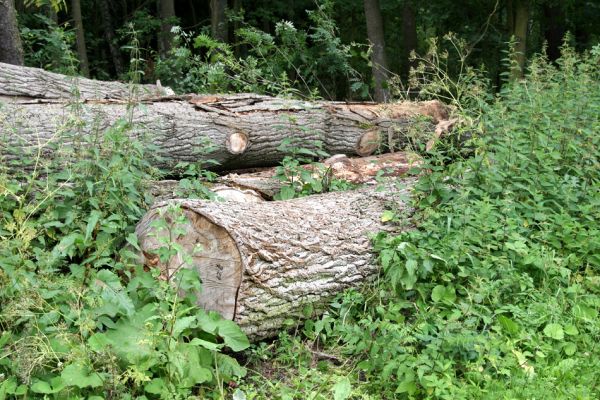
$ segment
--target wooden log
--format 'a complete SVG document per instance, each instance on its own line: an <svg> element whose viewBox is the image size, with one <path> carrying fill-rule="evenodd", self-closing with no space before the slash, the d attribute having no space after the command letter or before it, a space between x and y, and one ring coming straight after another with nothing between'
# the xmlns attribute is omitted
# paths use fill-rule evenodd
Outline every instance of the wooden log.
<svg viewBox="0 0 600 400"><path fill-rule="evenodd" d="M316 141L321 141L326 153L368 156L380 148L391 131L407 132L427 119L424 130L433 132L437 123L447 120L448 112L443 104L436 102L386 104L327 102L309 102L249 94L214 96L171 96L141 99L134 108L125 100L118 100L119 90L108 90L110 99L84 99L74 112L70 101L59 98L67 89L60 78L58 88L44 95L42 89L34 85L29 98L22 98L27 94L22 84L18 89L3 89L11 96L0 98L0 158L19 169L28 152L36 154L40 148L44 159L51 160L59 154L54 148L69 147L75 142L85 144L118 122L125 120L132 123L127 134L153 145L156 154L162 156L153 161L156 166L172 170L178 162L194 162L210 159L219 163L218 169L233 169L277 165L286 154L277 148L285 138L292 138L309 147ZM97 97L97 86L88 90L81 86L79 90ZM0 87L10 83L10 74L0 71L5 77ZM208 143L216 148L207 155Z"/></svg>
<svg viewBox="0 0 600 400"><path fill-rule="evenodd" d="M317 312L322 311L336 294L349 287L358 287L377 275L378 267L374 264L369 234L392 229L381 221L381 216L386 207L391 205L397 209L407 209L404 200L414 180L403 180L404 189L393 188L394 192L380 191L373 185L352 191L328 193L286 201L242 203L236 202L213 202L202 200L173 200L157 204L141 220L136 229L144 264L153 267L159 267L165 279L170 278L178 268L195 268L202 279L203 290L198 296L198 304L206 309L218 311L226 318L234 320L253 340L273 336L282 329L287 319L302 320L304 307L310 305ZM183 254L178 254L163 264L157 255L164 239L171 237L192 258L187 261ZM166 221L171 228L160 227L153 222L160 219ZM173 206L178 207L184 218L178 222Z"/></svg>
<svg viewBox="0 0 600 400"><path fill-rule="evenodd" d="M375 184L378 177L404 177L411 168L417 166L421 163L420 157L414 153L404 152L396 152L367 157L351 158L341 154L330 157L322 162L321 170L314 172L315 176L324 180L339 179L356 185ZM276 177L276 167L262 168L255 172L239 171L232 172L218 178L216 183L205 183L212 192L220 199L227 201L251 201L272 200L281 189L284 183ZM163 201L176 198L187 197L186 191L181 188L178 180L162 180L150 183L150 192L156 201ZM302 167L310 171L314 169L313 165L306 165Z"/></svg>
<svg viewBox="0 0 600 400"><path fill-rule="evenodd" d="M365 157L351 158L342 154L335 155L323 161L323 171L316 172L317 176L326 175L321 178L329 180L333 178L346 181L350 183L358 185L370 183L375 183L376 177L401 177L406 175L409 169L420 164L420 157L413 153L403 152L397 152ZM218 182L223 185L241 190L249 190L260 193L266 199L272 199L281 189L283 182L276 177L276 168L268 168L257 172L249 173L230 173L219 178ZM310 164L303 167L309 170L314 169Z"/></svg>
<svg viewBox="0 0 600 400"><path fill-rule="evenodd" d="M68 76L50 72L41 69L0 63L0 100L10 98L18 98L25 99L29 98L42 99L69 99L75 97L75 91L80 99L109 99L126 100L132 98L140 98L157 97L174 94L171 89L158 85L130 85L119 82L107 81L99 81L80 77Z"/></svg>

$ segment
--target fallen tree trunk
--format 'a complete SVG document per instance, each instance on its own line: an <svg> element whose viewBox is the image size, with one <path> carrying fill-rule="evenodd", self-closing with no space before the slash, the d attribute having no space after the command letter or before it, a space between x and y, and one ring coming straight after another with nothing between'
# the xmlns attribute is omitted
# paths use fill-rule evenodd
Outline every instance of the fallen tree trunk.
<svg viewBox="0 0 600 400"><path fill-rule="evenodd" d="M158 97L173 94L172 89L164 88L159 85L130 85L119 82L109 81L100 81L79 77L67 76L46 71L41 69L0 63L0 100L10 98L61 99L70 99L76 96L82 99L116 99L123 100L139 98Z"/></svg>
<svg viewBox="0 0 600 400"><path fill-rule="evenodd" d="M142 100L132 109L127 101L109 100L86 100L73 112L69 107L73 105L64 100L46 99L14 100L5 103L0 109L0 156L14 167L20 168L27 153L40 153L49 160L59 154L53 148L69 147L74 142L90 145L109 127L123 120L131 122L127 135L153 145L159 157L152 164L172 171L177 163L213 160L219 163L218 168L226 170L277 165L286 154L277 148L285 138L297 139L302 147L311 147L315 141L321 141L327 153L366 156L372 154L383 145L390 132L398 132L400 137L416 127L432 134L436 124L447 117L446 108L438 102L387 104L350 104L334 102L308 102L248 94L217 96L174 96ZM208 143L215 149L207 155ZM424 133L424 141L431 135Z"/></svg>
<svg viewBox="0 0 600 400"><path fill-rule="evenodd" d="M378 267L374 264L369 235L389 228L381 222L381 214L387 206L391 205L398 209L405 209L402 199L414 181L405 179L405 190L378 191L374 184L356 191L336 192L286 201L241 203L237 202L212 202L200 200L173 200L157 204L141 220L136 229L145 265L161 268L162 275L168 280L179 267L196 269L201 277L203 289L198 298L198 304L206 309L217 311L224 317L236 321L251 338L257 339L272 336L282 329L286 320L303 318L303 308L309 304L317 312L322 311L334 295L345 289L360 286L378 273ZM191 258L190 262L180 253L165 264L160 264L157 253L164 239L172 236ZM163 217L171 228L160 227L152 222ZM173 205L179 207L184 216L183 221L178 221Z"/></svg>

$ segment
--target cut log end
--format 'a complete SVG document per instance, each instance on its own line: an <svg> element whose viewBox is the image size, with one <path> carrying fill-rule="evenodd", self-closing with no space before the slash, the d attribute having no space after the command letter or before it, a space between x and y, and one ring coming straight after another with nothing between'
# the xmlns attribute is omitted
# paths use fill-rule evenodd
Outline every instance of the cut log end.
<svg viewBox="0 0 600 400"><path fill-rule="evenodd" d="M381 143L381 136L378 129L373 129L366 132L360 137L356 146L356 153L361 157L372 155L379 147Z"/></svg>
<svg viewBox="0 0 600 400"><path fill-rule="evenodd" d="M226 140L226 148L230 154L242 154L246 150L249 141L248 136L244 133L239 131L230 135Z"/></svg>
<svg viewBox="0 0 600 400"><path fill-rule="evenodd" d="M236 244L225 228L217 225L198 213L190 210L183 209L186 218L184 223L175 227L169 232L165 229L157 231L148 225L138 227L138 234L153 232L151 235L144 234L139 237L144 238L140 244L144 250L144 264L149 265L156 264L155 255L164 244L162 238L169 238L173 231L180 231L176 241L183 251L171 259L167 265L161 265L161 275L166 279L172 279L180 268L195 268L201 278L202 290L197 296L197 303L200 307L218 312L225 318L234 320L236 311L237 297L242 277L243 267L240 253ZM172 216L163 215L167 222L172 220Z"/></svg>

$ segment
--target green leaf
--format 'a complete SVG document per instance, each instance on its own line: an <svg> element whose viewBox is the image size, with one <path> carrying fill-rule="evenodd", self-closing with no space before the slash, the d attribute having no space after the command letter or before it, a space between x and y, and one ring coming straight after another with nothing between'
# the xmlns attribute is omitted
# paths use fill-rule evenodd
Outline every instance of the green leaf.
<svg viewBox="0 0 600 400"><path fill-rule="evenodd" d="M223 338L226 345L236 352L244 350L250 346L249 340L237 324L232 321L226 320L221 320L218 324L218 334Z"/></svg>
<svg viewBox="0 0 600 400"><path fill-rule="evenodd" d="M81 363L75 363L67 366L62 370L61 376L67 386L75 386L81 388L91 387L93 388L103 386L103 380L99 374L90 370L89 366Z"/></svg>
<svg viewBox="0 0 600 400"><path fill-rule="evenodd" d="M186 317L178 318L175 323L172 333L172 337L177 338L178 338L181 333L186 329L190 327L196 320L196 316L188 316Z"/></svg>
<svg viewBox="0 0 600 400"><path fill-rule="evenodd" d="M575 343L571 342L566 342L563 347L563 350L567 356L572 356L577 351L577 347Z"/></svg>
<svg viewBox="0 0 600 400"><path fill-rule="evenodd" d="M212 351L219 351L223 346L224 345L212 342L211 342L198 338L194 338L190 343L190 344L195 346L199 346Z"/></svg>
<svg viewBox="0 0 600 400"><path fill-rule="evenodd" d="M165 381L161 378L154 378L144 386L144 390L147 392L151 394L155 394L159 395L166 389L166 385Z"/></svg>
<svg viewBox="0 0 600 400"><path fill-rule="evenodd" d="M64 389L67 383L59 376L51 378L49 383L41 380L34 382L31 387L31 391L35 393L50 394L57 393Z"/></svg>
<svg viewBox="0 0 600 400"><path fill-rule="evenodd" d="M503 315L499 315L497 319L502 329L510 335L516 335L518 334L520 330L520 326L515 322L509 318Z"/></svg>
<svg viewBox="0 0 600 400"><path fill-rule="evenodd" d="M348 377L344 377L337 382L332 388L333 392L333 396L334 400L347 400L350 396L352 391L352 387L350 381Z"/></svg>
<svg viewBox="0 0 600 400"><path fill-rule="evenodd" d="M448 304L453 304L456 299L456 294L454 288L450 286L448 287L441 285L437 285L433 290L431 296L432 300L437 303L442 302Z"/></svg>
<svg viewBox="0 0 600 400"><path fill-rule="evenodd" d="M573 313L575 317L585 320L591 320L591 321L595 320L598 316L598 312L597 310L586 305L581 304L577 304L573 309Z"/></svg>
<svg viewBox="0 0 600 400"><path fill-rule="evenodd" d="M547 336L556 340L563 340L564 338L564 333L563 329L561 325L556 323L549 323L544 329L544 334Z"/></svg>
<svg viewBox="0 0 600 400"><path fill-rule="evenodd" d="M565 334L572 336L578 335L579 333L579 332L576 326L569 324L570 325L565 325L564 330Z"/></svg>
<svg viewBox="0 0 600 400"><path fill-rule="evenodd" d="M385 210L382 215L381 220L381 222L387 222L393 220L395 216L395 214L393 211L389 210Z"/></svg>
<svg viewBox="0 0 600 400"><path fill-rule="evenodd" d="M84 241L87 242L91 237L91 235L97 224L102 214L100 211L95 210L90 213L90 214L86 228L85 236Z"/></svg>

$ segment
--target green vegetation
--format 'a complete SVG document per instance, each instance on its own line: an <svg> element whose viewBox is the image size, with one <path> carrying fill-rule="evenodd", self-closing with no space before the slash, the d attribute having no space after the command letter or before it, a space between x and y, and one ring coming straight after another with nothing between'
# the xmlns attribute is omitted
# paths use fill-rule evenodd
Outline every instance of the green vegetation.
<svg viewBox="0 0 600 400"><path fill-rule="evenodd" d="M200 279L194 271L181 269L171 276L161 276L158 269L147 271L140 265L134 228L151 201L145 194L148 181L159 174L148 165L151 150L146 143L132 142L126 131L132 128L130 121L122 120L106 131L77 141L71 148L59 149L65 152L60 169L49 169L41 149L25 156L30 160L29 170L19 172L3 161L0 173L0 390L0 398L135 398L144 395L168 399L185 398L193 391L204 397L219 397L225 382L245 375L245 369L222 350L241 351L250 345L237 325L198 308L193 293L200 289ZM158 255L164 260L177 253L187 257L177 245L167 242L162 244ZM77 103L73 103L73 123L57 134L78 138ZM177 236L177 218L159 220L159 227ZM191 166L185 165L189 174L197 171ZM190 294L181 297L180 289Z"/></svg>
<svg viewBox="0 0 600 400"><path fill-rule="evenodd" d="M253 385L248 389L257 398L331 398L335 391L349 384L352 388L344 398L532 399L536 398L593 399L600 397L599 368L600 308L600 147L600 50L597 46L590 56L579 57L568 47L555 67L540 56L533 61L526 81L507 87L491 104L479 104L483 111L465 130L475 136L463 150L444 143L428 159L416 189L417 229L398 236L379 234L374 239L382 269L382 280L365 293L351 292L341 295L324 318L307 322L300 332L307 338L283 334L273 347L277 353L270 359L270 376L277 377L274 383ZM332 355L332 359L319 359L315 352ZM260 346L253 354L265 358ZM251 374L250 382L262 382Z"/></svg>
<svg viewBox="0 0 600 400"><path fill-rule="evenodd" d="M157 154L143 136L131 141L132 117L126 117L105 131L81 137L81 104L76 97L65 109L72 118L52 140L27 154L11 154L19 159L19 167L0 157L0 399L373 399L600 399L600 57L598 7L593 1L436 1L420 8L413 0L381 1L386 43L379 43L388 55L385 85L377 87L369 79L377 62L368 41L363 6L371 1L234 2L225 14L216 17L195 1L178 2L175 15L165 15L154 2L71 1L82 6L83 15L70 17L64 0L16 1L19 29L9 33L0 26L0 40L15 47L0 59L73 75L88 69L92 77L154 83L158 79L178 92L253 92L311 99L365 100L382 94L394 99L440 99L454 107L459 127L427 149L417 123L407 139L411 150L423 155L423 163L412 171L417 179L410 216L390 209L381 218L389 224L414 224L413 229L398 235L381 232L372 238L381 275L363 289L340 293L323 316L311 319L313 308L307 304L306 322L291 321L275 341L250 344L238 326L196 306L193 293L202 289L198 273L181 267L171 274L141 266L135 226L152 203L148 183L166 176L149 162ZM275 172L283 187L278 200L349 188L350 184L331 178L320 143L285 140L278 149L287 155ZM204 184L217 176L203 163L181 163L176 167L181 197L215 198ZM188 261L191 256L171 240L163 240L157 256L163 262L178 254ZM176 237L181 210L174 207L155 225ZM0 103L0 149L9 153L13 145L5 141L3 111ZM46 159L43 147L67 143L56 159ZM198 143L199 154L211 153L209 143ZM225 24L227 32L209 27L208 21ZM518 37L517 19L524 23L525 37ZM71 18L86 29L76 33ZM408 57L415 49L425 55Z"/></svg>

